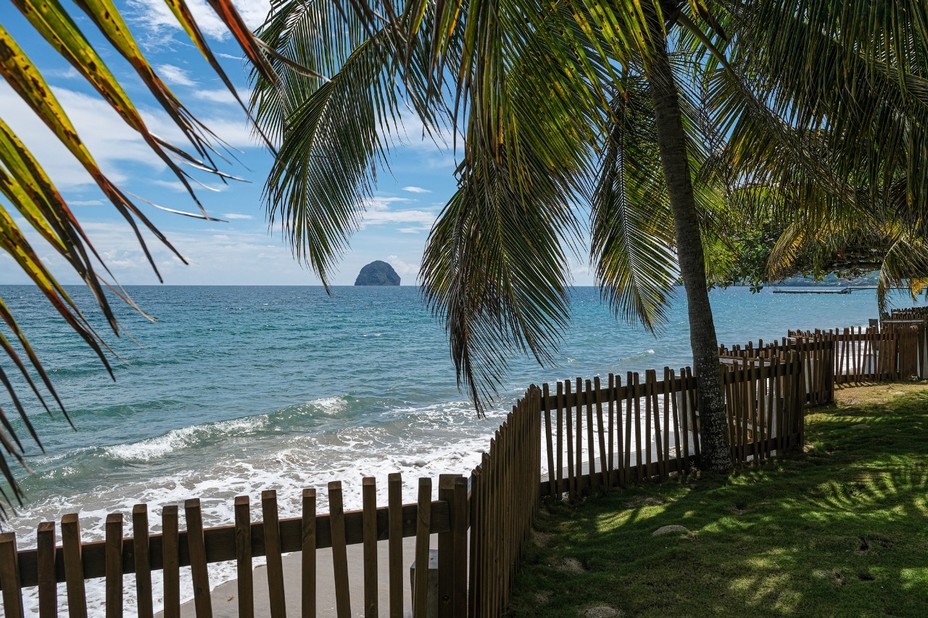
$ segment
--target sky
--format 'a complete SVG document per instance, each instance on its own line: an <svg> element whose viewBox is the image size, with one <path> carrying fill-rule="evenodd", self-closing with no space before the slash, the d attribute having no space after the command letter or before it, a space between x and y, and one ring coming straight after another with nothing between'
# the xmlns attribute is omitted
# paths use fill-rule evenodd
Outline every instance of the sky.
<svg viewBox="0 0 928 618"><path fill-rule="evenodd" d="M133 34L164 81L194 114L234 150L235 159L220 168L245 181L224 184L207 175L197 176L206 187L196 187L197 195L210 215L225 222L203 221L164 212L141 201L136 202L188 262L187 266L156 239L147 238L165 285L319 285L320 279L308 268L298 265L278 226L270 228L261 194L273 157L254 136L244 112L185 35L162 0L129 0L116 3L124 12ZM415 285L422 254L430 227L455 188L455 153L450 145L423 139L414 122L406 124L406 139L390 151L389 169L378 170L375 194L365 202L366 214L330 281L336 285L351 285L361 267L372 260L387 260L401 276L403 285ZM2 22L45 76L83 140L105 173L127 192L150 202L186 212L197 208L171 171L80 77L31 27L11 5L3 9ZM38 158L72 208L89 237L122 285L151 284L158 282L129 226L106 200L91 178L5 82L0 81L0 114ZM237 90L247 99L249 83L241 52L204 0L187 1ZM128 93L134 97L153 133L179 144L180 132L150 98L131 68L105 41L96 46L114 74L126 83ZM55 253L31 235L37 250L63 284L80 282ZM265 0L238 0L236 4L249 26L256 27L264 20L270 3ZM30 283L8 255L0 254L0 284ZM94 45L102 40L81 13L71 13ZM575 284L592 284L585 264L574 264Z"/></svg>

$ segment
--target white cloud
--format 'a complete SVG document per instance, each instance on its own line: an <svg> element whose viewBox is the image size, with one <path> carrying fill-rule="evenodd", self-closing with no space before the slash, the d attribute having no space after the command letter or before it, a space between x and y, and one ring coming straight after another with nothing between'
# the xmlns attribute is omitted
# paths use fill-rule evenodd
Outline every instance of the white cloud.
<svg viewBox="0 0 928 618"><path fill-rule="evenodd" d="M414 226L406 226L406 232L414 228L418 233L424 225L427 230L435 219L435 213L420 209L392 210L391 205L411 202L409 198L393 196L377 196L364 201L363 205L366 210L361 223L362 228L373 225L396 224L418 224Z"/></svg>
<svg viewBox="0 0 928 618"><path fill-rule="evenodd" d="M406 112L401 115L399 135L396 136L399 146L412 150L427 153L448 153L455 142L452 127L445 126L439 128L431 133L426 133L424 125L418 115L412 112ZM457 143L461 143L462 139L460 135Z"/></svg>
<svg viewBox="0 0 928 618"><path fill-rule="evenodd" d="M227 225L202 223L184 232L162 230L173 245L188 261L187 266L161 243L146 233L145 237L157 267L167 284L239 284L243 283L284 284L299 282L310 284L319 283L311 273L303 270L293 259L290 249L277 239L262 232L250 233L239 231ZM129 227L123 222L85 222L81 223L94 246L114 273L119 283L127 285L157 283L157 278ZM56 253L46 249L47 244L33 232L29 231L29 238L62 283L80 283L79 279ZM27 283L27 278L16 268L4 268L0 275L2 283Z"/></svg>
<svg viewBox="0 0 928 618"><path fill-rule="evenodd" d="M168 182L172 180L158 180L156 175L166 169L166 165L130 127L98 96L64 88L52 89L96 162L112 181L123 184L132 176L138 176L137 170L131 173L127 170L140 165L151 170L144 175L152 181ZM5 82L0 82L0 106L5 120L33 153L59 188L64 189L94 185L93 181L73 155L66 149L46 126ZM238 149L252 148L259 145L244 114L239 114L237 118L201 115L201 120L230 146ZM163 111L141 108L142 116L152 132L170 142L183 146L185 141L180 130ZM234 173L242 170L226 169Z"/></svg>
<svg viewBox="0 0 928 618"><path fill-rule="evenodd" d="M394 203L402 203L412 201L408 198L398 197L374 197L369 199L364 200L362 204L367 210L368 212L375 211L381 211L386 210Z"/></svg>
<svg viewBox="0 0 928 618"><path fill-rule="evenodd" d="M134 10L134 22L142 24L147 27L159 30L175 31L181 34L181 27L167 5L163 0L130 0L129 4ZM200 28L206 36L216 39L224 40L230 36L226 27L205 0L188 0L187 4ZM269 0L237 0L234 4L248 27L254 30L264 22L270 7Z"/></svg>
<svg viewBox="0 0 928 618"><path fill-rule="evenodd" d="M150 184L175 192L181 193L187 191L186 187L179 181L173 180L151 180Z"/></svg>
<svg viewBox="0 0 928 618"><path fill-rule="evenodd" d="M198 89L191 94L195 99L211 102L233 104L237 106L238 104L233 94L226 88L220 88L216 89ZM247 102L250 96L250 92L245 92L239 91L238 94L241 100Z"/></svg>
<svg viewBox="0 0 928 618"><path fill-rule="evenodd" d="M163 168L164 164L157 158L132 129L123 122L112 109L97 97L65 89L55 88L54 92L66 110L77 131L101 168L114 182L122 182L127 178L118 168L118 161L129 161L154 169ZM60 188L66 188L93 184L92 180L74 156L65 148L45 125L6 83L0 83L0 107L8 124L21 138ZM104 132L99 127L108 127Z"/></svg>
<svg viewBox="0 0 928 618"><path fill-rule="evenodd" d="M419 194L431 193L431 191L427 189L421 187L415 186L406 186L401 188L403 189L401 190L412 193Z"/></svg>
<svg viewBox="0 0 928 618"><path fill-rule="evenodd" d="M400 210L396 211L370 211L365 215L363 225L377 225L393 223L416 223L430 226L435 218L435 214L429 211L417 210Z"/></svg>
<svg viewBox="0 0 928 618"><path fill-rule="evenodd" d="M252 215L237 213L225 213L222 217L229 220L251 220L255 218Z"/></svg>
<svg viewBox="0 0 928 618"><path fill-rule="evenodd" d="M419 268L419 264L415 264L405 261L396 255L389 255L386 260L401 277L413 276L414 277L418 274Z"/></svg>
<svg viewBox="0 0 928 618"><path fill-rule="evenodd" d="M162 78L166 80L168 83L180 86L191 87L198 85L190 76L186 70L177 66L168 64L156 65L156 70Z"/></svg>

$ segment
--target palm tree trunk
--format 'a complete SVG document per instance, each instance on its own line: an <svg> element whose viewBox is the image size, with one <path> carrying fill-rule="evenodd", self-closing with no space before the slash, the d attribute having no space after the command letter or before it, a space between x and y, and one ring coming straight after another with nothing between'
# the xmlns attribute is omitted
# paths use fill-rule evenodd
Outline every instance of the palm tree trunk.
<svg viewBox="0 0 928 618"><path fill-rule="evenodd" d="M708 293L704 253L692 186L678 93L668 58L664 30L658 26L654 34L661 42L656 45L650 60L648 74L655 110L656 128L661 161L675 222L679 266L688 302L688 313L693 364L698 386L698 408L700 420L702 466L714 472L727 472L733 467L727 433L727 420L722 388L717 338Z"/></svg>

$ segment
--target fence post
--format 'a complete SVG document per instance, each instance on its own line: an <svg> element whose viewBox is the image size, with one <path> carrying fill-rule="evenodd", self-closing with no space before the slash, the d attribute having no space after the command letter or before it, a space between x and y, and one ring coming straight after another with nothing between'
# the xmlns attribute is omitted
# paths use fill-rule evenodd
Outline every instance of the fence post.
<svg viewBox="0 0 928 618"><path fill-rule="evenodd" d="M438 589L439 615L449 616L455 603L453 584L453 576L456 560L452 528L447 531L438 534ZM453 503L454 493L454 481L457 475L443 474L439 476L438 500L446 503L449 511L449 516L453 529L454 521Z"/></svg>
<svg viewBox="0 0 928 618"><path fill-rule="evenodd" d="M439 500L448 504L450 524L448 532L438 534L438 558L439 616L447 616L462 617L467 615L467 541L468 517L467 480L460 475L446 474L439 477Z"/></svg>

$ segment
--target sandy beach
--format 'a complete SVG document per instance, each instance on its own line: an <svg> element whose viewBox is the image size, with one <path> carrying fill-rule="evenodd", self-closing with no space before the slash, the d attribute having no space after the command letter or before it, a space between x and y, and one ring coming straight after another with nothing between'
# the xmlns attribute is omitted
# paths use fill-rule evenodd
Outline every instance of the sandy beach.
<svg viewBox="0 0 928 618"><path fill-rule="evenodd" d="M317 616L334 616L336 611L331 548L317 550ZM363 616L363 544L347 546L352 616ZM293 616L299 616L301 611L300 563L302 554L294 553L283 556L287 614ZM215 587L211 593L213 616L217 618L234 618L239 615L237 581L232 580ZM261 565L254 570L255 617L270 617L266 567ZM388 541L380 541L378 547L379 608L383 614L389 603L388 592ZM414 560L415 537L404 538L403 549L403 564L411 566ZM404 572L404 616L412 616L409 571ZM196 616L193 598L181 605L181 617L192 617ZM430 546L434 549L437 545L437 535L432 535ZM162 611L156 616L164 616Z"/></svg>

